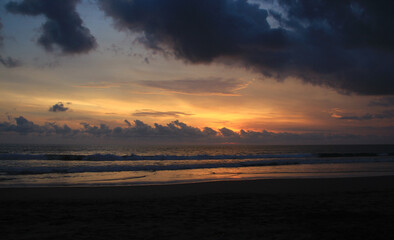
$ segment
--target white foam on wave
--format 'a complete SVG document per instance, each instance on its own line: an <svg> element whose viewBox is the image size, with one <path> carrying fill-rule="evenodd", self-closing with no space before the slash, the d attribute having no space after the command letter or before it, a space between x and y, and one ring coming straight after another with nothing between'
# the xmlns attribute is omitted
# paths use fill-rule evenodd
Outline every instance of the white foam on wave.
<svg viewBox="0 0 394 240"><path fill-rule="evenodd" d="M88 164L75 165L71 166L67 165L61 165L39 166L20 164L0 164L0 172L6 173L8 175L31 174L58 173L71 173L94 172L110 172L133 171L150 171L173 170L195 169L216 168L252 167L255 166L274 166L285 165L308 164L346 163L361 163L384 162L394 162L394 157L360 157L358 158L298 158L254 159L238 161L201 162L202 163L195 162L188 164L174 161L173 163L165 165L157 164L153 164L149 162L144 163L142 160L140 164L126 165L110 161L108 164L100 165L95 165L93 161Z"/></svg>
<svg viewBox="0 0 394 240"><path fill-rule="evenodd" d="M133 155L135 154L121 156L112 154L103 154L81 155L67 155L58 154L54 155L50 154L28 154L6 153L2 153L0 156L0 160L53 160L76 161L80 160L85 161L118 161L141 160L206 160L239 159L246 159L269 158L300 158L313 157L314 155L309 153L295 154L268 154L246 155L194 155L190 156L180 155L152 155L148 156L140 155Z"/></svg>

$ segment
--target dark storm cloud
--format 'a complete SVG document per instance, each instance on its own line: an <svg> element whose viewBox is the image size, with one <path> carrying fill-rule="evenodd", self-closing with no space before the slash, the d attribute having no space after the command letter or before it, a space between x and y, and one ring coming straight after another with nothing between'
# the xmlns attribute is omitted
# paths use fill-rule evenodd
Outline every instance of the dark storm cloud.
<svg viewBox="0 0 394 240"><path fill-rule="evenodd" d="M140 81L139 84L143 86L161 89L172 92L185 94L206 95L237 95L236 91L247 87L248 83L240 80L232 79L227 79L213 78L211 79L194 79L178 80L156 81L150 80Z"/></svg>
<svg viewBox="0 0 394 240"><path fill-rule="evenodd" d="M175 55L191 62L209 62L222 55L238 54L243 43L247 44L259 40L267 44L267 48L274 48L279 47L285 42L281 30L271 30L266 20L267 10L259 10L256 5L251 5L243 1L211 0L192 0L188 1L178 0L161 1L157 0L136 0L132 1L122 0L100 0L100 6L109 16L113 17L120 28L144 32L145 36L144 43L152 48L159 49L163 46L173 48Z"/></svg>
<svg viewBox="0 0 394 240"><path fill-rule="evenodd" d="M66 125L60 126L55 123L47 123L39 125L21 116L14 119L16 123L4 122L0 122L0 140L4 139L9 139L11 136L20 135L24 138L26 135L35 136L41 141L55 137L72 137L72 141L79 141L84 139L90 142L98 139L122 142L149 143L158 143L162 144L179 143L199 143L203 144L216 143L270 144L297 144L358 143L393 143L392 127L385 129L386 135L370 135L366 136L346 134L335 134L309 133L299 134L284 132L275 133L264 130L262 131L247 131L243 130L236 132L227 128L223 128L217 131L208 127L202 129L191 126L179 121L173 121L167 124L163 125L156 123L152 126L138 120L134 120L133 124L127 121L130 124L124 128L119 126L112 128L105 124L101 124L97 126L86 123L81 123L82 128L78 129L73 129Z"/></svg>
<svg viewBox="0 0 394 240"><path fill-rule="evenodd" d="M70 108L65 107L63 103L61 102L59 102L55 104L49 108L49 111L52 112L64 112L68 110Z"/></svg>
<svg viewBox="0 0 394 240"><path fill-rule="evenodd" d="M76 10L76 4L80 2L80 0L25 0L21 2L12 1L6 4L6 9L10 12L16 14L20 14L34 16L43 15L46 17L46 21L42 26L42 33L37 42L48 51L52 51L55 45L61 48L62 52L66 54L72 54L85 53L95 48L97 44L95 39L87 28L83 26L83 22Z"/></svg>
<svg viewBox="0 0 394 240"><path fill-rule="evenodd" d="M283 11L261 9L256 5L243 0L132 0L99 0L100 6L108 16L112 17L119 29L145 33L141 41L148 47L158 51L171 51L176 57L192 63L210 63L214 61L224 62L228 64L240 64L268 76L283 79L289 77L297 77L309 83L331 87L343 93L355 93L369 95L385 95L394 94L394 23L392 11L394 2L381 0L374 1L360 0L323 0L317 1L301 0L297 1L287 0L277 0ZM278 23L278 28L271 28L267 20L268 15Z"/></svg>
<svg viewBox="0 0 394 240"><path fill-rule="evenodd" d="M144 109L146 110L139 110L132 114L132 116L141 117L175 117L177 118L183 116L187 116L192 115L194 114L183 113L185 112L171 111L156 111L148 109Z"/></svg>

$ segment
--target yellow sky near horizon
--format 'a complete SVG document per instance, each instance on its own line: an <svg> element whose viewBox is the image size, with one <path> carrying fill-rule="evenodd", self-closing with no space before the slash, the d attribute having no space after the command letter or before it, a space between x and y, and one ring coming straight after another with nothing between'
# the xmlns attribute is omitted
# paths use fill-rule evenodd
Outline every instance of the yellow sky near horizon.
<svg viewBox="0 0 394 240"><path fill-rule="evenodd" d="M303 132L326 131L340 132L348 126L363 126L366 122L339 120L332 116L334 111L355 115L364 115L367 104L373 97L364 96L344 95L328 88L306 84L296 79L289 79L279 83L274 79L263 79L261 75L246 69L230 67L218 64L206 65L188 65L174 59L167 60L165 68L159 56L148 64L144 63L136 63L132 69L123 64L122 58L108 57L113 61L119 61L115 68L101 69L96 67L109 59L84 61L79 64L76 59L63 59L62 67L47 69L24 67L8 70L1 76L0 101L0 108L3 114L2 119L6 120L7 116L23 116L38 123L55 122L79 128L81 121L96 124L104 123L112 127L124 125L125 118L131 122L136 119L151 124L165 124L177 119L190 125L202 128L207 126L216 129L225 127L238 131L242 129L256 131L267 130L277 132ZM48 109L57 102L70 103L66 112L49 112ZM379 122L380 126L390 125L386 118ZM180 69L177 76L173 74L174 69ZM149 65L150 71L140 70ZM144 85L146 81L155 86ZM95 59L94 54L90 58ZM82 69L81 64L85 65Z"/></svg>

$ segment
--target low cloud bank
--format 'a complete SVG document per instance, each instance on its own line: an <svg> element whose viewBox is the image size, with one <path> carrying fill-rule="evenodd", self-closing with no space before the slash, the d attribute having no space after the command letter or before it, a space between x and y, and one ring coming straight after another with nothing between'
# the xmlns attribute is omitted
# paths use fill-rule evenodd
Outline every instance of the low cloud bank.
<svg viewBox="0 0 394 240"><path fill-rule="evenodd" d="M326 144L379 143L393 143L394 139L392 135L382 136L371 135L367 136L344 134L331 134L309 133L299 134L284 132L277 133L264 130L262 131L248 131L242 130L238 132L227 128L216 130L208 127L202 128L193 127L177 120L164 125L158 124L149 125L139 120L134 120L132 123L127 120L124 121L126 126L119 126L112 128L106 124L94 125L87 123L81 123L81 128L77 129L73 129L66 125L61 126L55 123L47 123L39 125L21 116L14 119L15 122L4 122L0 123L0 140L5 143L10 136L28 136L42 140L46 138L71 139L76 142L86 141L85 143L101 141L119 143L170 144L223 144L227 143L248 144Z"/></svg>

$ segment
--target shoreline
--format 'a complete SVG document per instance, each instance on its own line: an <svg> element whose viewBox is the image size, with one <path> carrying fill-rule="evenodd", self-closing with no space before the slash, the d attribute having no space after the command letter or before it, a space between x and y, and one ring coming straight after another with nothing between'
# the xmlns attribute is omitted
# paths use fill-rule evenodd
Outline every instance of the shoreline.
<svg viewBox="0 0 394 240"><path fill-rule="evenodd" d="M211 194L329 194L339 192L362 192L385 191L394 191L394 176L371 176L369 177L320 178L292 178L264 179L219 181L157 185L112 186L96 186L92 187L82 186L27 187L7 188L0 188L1 201L26 200L101 200L126 200L144 198L178 197Z"/></svg>
<svg viewBox="0 0 394 240"><path fill-rule="evenodd" d="M135 171L101 172L65 173L38 174L2 175L0 181L0 189L17 188L78 188L123 187L167 185L202 184L212 182L255 181L270 181L283 179L289 181L295 179L324 179L333 178L337 179L388 176L394 176L394 162L368 162L366 163L332 163L313 165L315 164L284 165L267 167L265 166L249 166L232 168L194 169L151 171Z"/></svg>

